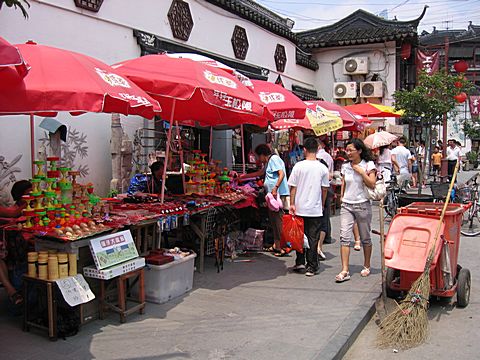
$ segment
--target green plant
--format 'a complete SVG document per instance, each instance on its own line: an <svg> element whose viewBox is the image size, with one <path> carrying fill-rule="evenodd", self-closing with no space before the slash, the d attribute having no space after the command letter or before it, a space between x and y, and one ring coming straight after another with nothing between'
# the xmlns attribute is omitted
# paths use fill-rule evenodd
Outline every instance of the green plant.
<svg viewBox="0 0 480 360"><path fill-rule="evenodd" d="M473 164L478 162L478 153L475 151L470 151L465 154L465 155L468 161Z"/></svg>
<svg viewBox="0 0 480 360"><path fill-rule="evenodd" d="M107 196L107 197L112 198L116 197L119 193L120 192L116 189L111 189Z"/></svg>
<svg viewBox="0 0 480 360"><path fill-rule="evenodd" d="M30 5L28 1L26 0L0 0L0 10L4 3L7 7L12 7L12 5L15 9L20 8L25 19L28 19L28 14L25 8L23 3L25 3L29 9L30 7Z"/></svg>

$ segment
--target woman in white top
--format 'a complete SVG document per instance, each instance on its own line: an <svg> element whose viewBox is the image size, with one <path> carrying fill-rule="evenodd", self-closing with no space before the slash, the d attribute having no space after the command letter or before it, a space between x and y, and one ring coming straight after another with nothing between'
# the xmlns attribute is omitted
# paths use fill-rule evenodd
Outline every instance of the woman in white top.
<svg viewBox="0 0 480 360"><path fill-rule="evenodd" d="M370 261L372 252L371 231L372 210L370 201L368 196L367 187L374 189L376 181L376 169L371 152L365 145L361 139L353 139L347 144L346 151L349 162L343 165L341 170L342 178L342 183L341 194L342 198L340 239L341 249L342 270L336 277L336 282L343 282L350 279L349 266L349 261L350 247L352 240L354 222L357 223L364 254L364 266L361 272L361 276L366 278L370 273Z"/></svg>
<svg viewBox="0 0 480 360"><path fill-rule="evenodd" d="M389 145L387 145L379 148L379 154L377 160L377 169L378 173L382 174L383 177L385 182L386 182L390 181L393 168L391 150L389 149Z"/></svg>

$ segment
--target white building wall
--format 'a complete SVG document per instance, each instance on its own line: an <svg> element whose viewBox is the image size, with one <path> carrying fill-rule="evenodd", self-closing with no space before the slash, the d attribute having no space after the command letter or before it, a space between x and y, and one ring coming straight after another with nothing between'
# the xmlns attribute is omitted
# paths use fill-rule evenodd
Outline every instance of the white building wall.
<svg viewBox="0 0 480 360"><path fill-rule="evenodd" d="M49 45L83 53L95 57L109 64L140 56L140 49L133 35L133 28L151 33L163 38L234 59L231 38L235 24L244 27L248 35L249 47L245 63L263 67L270 70L269 80L274 81L278 75L275 68L274 54L277 43L284 45L287 53L286 69L282 77L287 88L293 83L306 87L311 87L317 72L295 65L295 45L288 40L268 32L262 28L202 0L188 0L194 23L189 41L185 42L173 38L167 16L171 0L147 0L137 1L125 0L105 1L99 12L95 13L77 8L73 1L59 0L38 1L32 0L28 20L24 20L20 12L4 6L0 12L0 35L12 43L22 43L28 40L33 40L40 44ZM109 147L110 135L110 114L87 114L72 118L69 114L60 114L57 119L87 136L88 156L84 158L76 157L75 166L89 165L89 175L81 181L94 183L98 192L105 195L108 191L111 174L111 159ZM31 177L30 162L29 120L27 116L7 116L0 118L0 154L7 163L22 154L21 159L15 165L18 169L14 174L17 180ZM136 117L122 117L122 123L131 140L135 129L143 126L143 119ZM42 118L37 118L35 122L37 139L43 138L44 132L37 128ZM4 186L6 190L12 183L2 179Z"/></svg>
<svg viewBox="0 0 480 360"><path fill-rule="evenodd" d="M373 73L377 73L384 84L384 96L382 102L386 105L391 105L393 101L393 94L396 88L396 55L395 42L390 42L385 44L370 44L361 46L357 46L333 48L328 48L315 51L314 57L319 64L318 76L315 77L315 86L321 96L328 101L336 102L333 96L333 83L347 81L365 81L365 75L357 75L355 76L343 75L343 58L348 57L369 57L369 74L366 76L368 81ZM346 102L342 99L342 104Z"/></svg>

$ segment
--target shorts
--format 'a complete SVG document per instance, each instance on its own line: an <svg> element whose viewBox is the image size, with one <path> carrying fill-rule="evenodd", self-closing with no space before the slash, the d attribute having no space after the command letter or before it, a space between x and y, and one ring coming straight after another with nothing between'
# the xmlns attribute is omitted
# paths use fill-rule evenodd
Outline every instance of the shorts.
<svg viewBox="0 0 480 360"><path fill-rule="evenodd" d="M412 166L412 172L413 174L417 173L419 168L417 167L419 166L416 165Z"/></svg>
<svg viewBox="0 0 480 360"><path fill-rule="evenodd" d="M433 165L433 170L436 172L440 171L441 165Z"/></svg>

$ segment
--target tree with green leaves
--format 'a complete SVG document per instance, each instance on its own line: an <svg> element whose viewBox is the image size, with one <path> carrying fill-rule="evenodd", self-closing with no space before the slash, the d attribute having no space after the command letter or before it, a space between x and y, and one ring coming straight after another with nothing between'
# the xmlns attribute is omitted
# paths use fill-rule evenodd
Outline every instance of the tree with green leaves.
<svg viewBox="0 0 480 360"><path fill-rule="evenodd" d="M427 129L427 136L426 143L431 150L431 138L433 126L441 124L444 114L451 118L456 117L458 102L455 96L458 96L461 92L468 93L471 88L471 83L462 76L448 74L442 70L430 75L424 72L419 73L416 87L412 91L404 90L398 90L393 94L396 109L401 109L405 111L403 117L408 119L411 125L415 121L421 121L422 127ZM420 172L419 184L423 184L423 174ZM423 159L423 164L418 168L425 169L425 159ZM419 186L419 194L421 194L421 186ZM431 151L425 152L430 155Z"/></svg>
<svg viewBox="0 0 480 360"><path fill-rule="evenodd" d="M0 0L0 11L4 4L8 7L14 7L15 9L19 8L22 12L23 16L27 19L28 19L28 14L26 10L25 5L29 8L30 6L29 2L26 0Z"/></svg>

